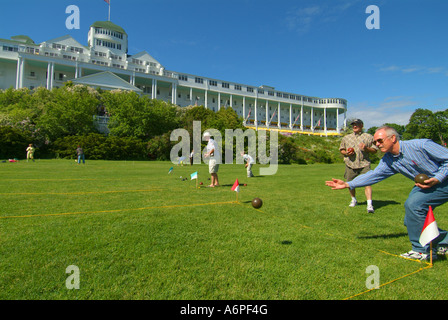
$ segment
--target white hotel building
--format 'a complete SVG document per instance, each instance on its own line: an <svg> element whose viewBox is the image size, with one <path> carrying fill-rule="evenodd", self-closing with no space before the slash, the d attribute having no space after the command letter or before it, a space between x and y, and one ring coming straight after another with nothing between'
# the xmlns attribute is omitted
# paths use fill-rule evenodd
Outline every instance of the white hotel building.
<svg viewBox="0 0 448 320"><path fill-rule="evenodd" d="M128 55L128 36L124 29L108 21L97 21L90 26L87 46L82 45L69 35L53 39L37 44L27 36L14 36L9 39L0 39L0 89L17 88L27 88L32 89L43 86L49 89L63 86L68 80L76 84L83 84L108 90L115 89L130 90L183 107L191 105L201 105L216 112L222 107L231 106L245 121L246 126L258 129L277 130L283 132L300 132L308 134L331 135L338 135L341 127L346 125L347 100L339 98L321 98L280 91L268 86L254 86L168 70L145 51L132 55ZM343 115L343 123L339 121Z"/></svg>

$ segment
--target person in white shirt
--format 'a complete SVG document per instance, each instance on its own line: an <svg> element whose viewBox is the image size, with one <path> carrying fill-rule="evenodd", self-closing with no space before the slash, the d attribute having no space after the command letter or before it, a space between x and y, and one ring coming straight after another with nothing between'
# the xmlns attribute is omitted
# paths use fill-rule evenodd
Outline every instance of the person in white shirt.
<svg viewBox="0 0 448 320"><path fill-rule="evenodd" d="M221 157L219 147L217 143L211 136L209 132L205 132L203 135L204 139L208 142L206 149L207 151L204 155L205 158L210 158L209 163L209 172L211 175L211 184L207 187L214 187L219 186L219 182L218 175L219 165L221 162Z"/></svg>
<svg viewBox="0 0 448 320"><path fill-rule="evenodd" d="M247 177L254 177L253 173L252 172L252 167L255 163L255 160L249 155L242 152L241 155L246 163L245 162L245 167L247 171Z"/></svg>

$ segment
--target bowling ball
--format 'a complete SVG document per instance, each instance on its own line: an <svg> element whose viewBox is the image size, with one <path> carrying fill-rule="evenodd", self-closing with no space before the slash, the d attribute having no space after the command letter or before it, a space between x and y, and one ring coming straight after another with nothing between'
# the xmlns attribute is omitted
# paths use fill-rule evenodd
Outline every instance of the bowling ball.
<svg viewBox="0 0 448 320"><path fill-rule="evenodd" d="M261 207L263 203L261 199L259 198L254 198L252 201L252 206L257 209L261 208Z"/></svg>
<svg viewBox="0 0 448 320"><path fill-rule="evenodd" d="M424 181L429 179L429 177L425 174L417 174L419 175L415 176L415 181L416 183L425 184Z"/></svg>

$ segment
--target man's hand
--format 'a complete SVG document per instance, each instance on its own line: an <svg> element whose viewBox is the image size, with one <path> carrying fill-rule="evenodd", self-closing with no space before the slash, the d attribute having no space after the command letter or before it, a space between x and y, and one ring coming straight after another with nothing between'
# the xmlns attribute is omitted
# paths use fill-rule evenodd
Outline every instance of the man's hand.
<svg viewBox="0 0 448 320"><path fill-rule="evenodd" d="M325 184L330 187L333 189L331 190L337 190L344 189L349 187L348 183L342 180L336 179L333 178L331 181L326 181Z"/></svg>
<svg viewBox="0 0 448 320"><path fill-rule="evenodd" d="M429 179L424 181L424 184L416 183L415 185L420 188L423 189L429 189L435 185L439 183L439 180L435 178L431 178Z"/></svg>

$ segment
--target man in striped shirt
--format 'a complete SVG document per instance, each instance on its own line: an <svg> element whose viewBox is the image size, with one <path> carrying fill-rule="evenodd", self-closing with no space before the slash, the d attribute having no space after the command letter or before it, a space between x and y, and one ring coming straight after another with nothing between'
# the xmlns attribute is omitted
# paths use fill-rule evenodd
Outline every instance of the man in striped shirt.
<svg viewBox="0 0 448 320"><path fill-rule="evenodd" d="M403 257L422 260L429 259L429 244L424 247L418 242L430 204L434 208L448 202L448 150L428 139L418 139L406 141L400 141L399 136L395 129L387 126L383 126L377 130L374 136L375 145L385 154L376 169L359 176L350 182L337 179L325 182L334 190L348 188L352 189L377 183L399 172L413 181L416 175L423 173L430 177L422 184L416 183L405 203L405 214L404 223L407 228L412 250L402 255ZM433 241L439 254L446 254L448 246L448 235L447 231L439 229L440 235Z"/></svg>

